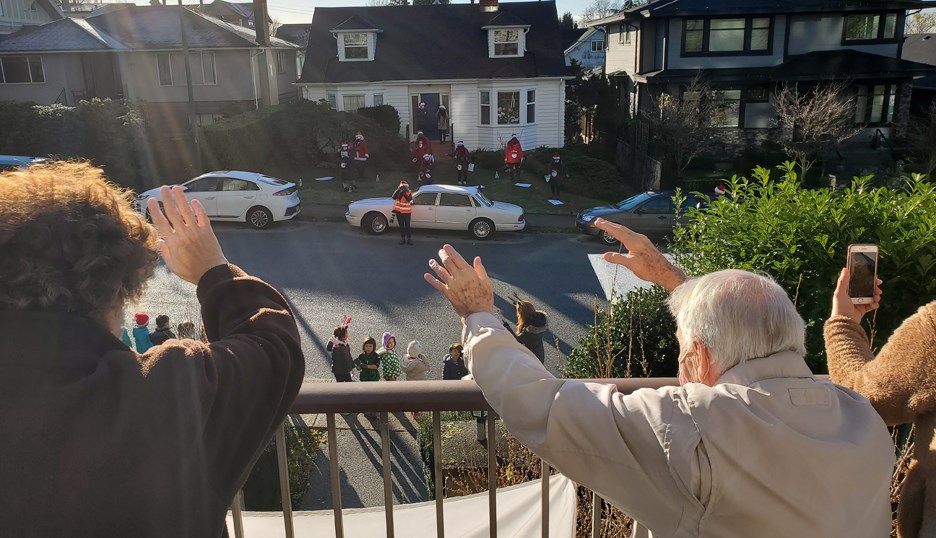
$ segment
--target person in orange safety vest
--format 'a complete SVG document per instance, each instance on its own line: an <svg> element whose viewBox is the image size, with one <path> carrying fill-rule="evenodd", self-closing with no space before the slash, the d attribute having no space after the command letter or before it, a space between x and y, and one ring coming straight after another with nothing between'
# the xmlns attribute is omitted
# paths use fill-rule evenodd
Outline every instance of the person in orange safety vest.
<svg viewBox="0 0 936 538"><path fill-rule="evenodd" d="M412 207L411 206L413 194L406 181L401 181L398 187L391 197L395 200L393 211L399 222L401 238L400 244L406 244L413 245L410 228Z"/></svg>

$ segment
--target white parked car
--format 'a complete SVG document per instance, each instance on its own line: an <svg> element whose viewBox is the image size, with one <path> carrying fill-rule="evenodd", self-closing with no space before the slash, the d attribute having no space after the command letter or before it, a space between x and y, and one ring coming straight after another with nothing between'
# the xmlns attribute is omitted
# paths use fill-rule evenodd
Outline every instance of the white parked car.
<svg viewBox="0 0 936 538"><path fill-rule="evenodd" d="M525 227L525 219L522 207L513 204L491 201L476 187L465 187L439 184L423 186L413 194L411 224L413 228L452 230L468 230L476 239L486 239L496 231L522 231ZM391 197L360 200L350 203L345 218L352 226L359 226L372 234L382 234L389 228L394 201Z"/></svg>
<svg viewBox="0 0 936 538"><path fill-rule="evenodd" d="M202 203L210 220L246 222L256 229L268 228L273 222L291 219L300 212L300 202L296 184L258 173L239 171L216 171L203 174L182 184L186 197L190 200L197 199ZM157 198L161 205L160 188L155 188L140 194L137 203L137 210L148 216L146 206L146 200L151 197Z"/></svg>

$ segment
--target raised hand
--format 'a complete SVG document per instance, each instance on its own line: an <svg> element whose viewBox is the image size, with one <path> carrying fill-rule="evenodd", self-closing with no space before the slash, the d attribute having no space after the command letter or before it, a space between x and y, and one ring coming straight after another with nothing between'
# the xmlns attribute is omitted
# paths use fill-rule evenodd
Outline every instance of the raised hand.
<svg viewBox="0 0 936 538"><path fill-rule="evenodd" d="M212 229L204 208L198 200L190 202L186 199L182 188L162 186L160 193L165 214L154 197L147 200L147 208L154 226L161 233L160 248L163 260L170 271L186 281L197 284L206 271L214 267L228 262Z"/></svg>
<svg viewBox="0 0 936 538"><path fill-rule="evenodd" d="M860 324L861 320L865 314L878 308L880 304L882 293L880 286L883 282L880 278L876 280L872 303L868 304L854 304L848 294L848 289L850 278L850 273L847 268L842 270L833 296L831 316L842 315L849 317L856 323Z"/></svg>
<svg viewBox="0 0 936 538"><path fill-rule="evenodd" d="M643 280L656 283L671 291L687 279L682 270L670 263L645 235L637 233L624 226L599 218L596 222L596 226L601 230L607 232L624 245L628 252L624 253L606 252L603 257L606 261L623 266L631 271L634 275Z"/></svg>
<svg viewBox="0 0 936 538"><path fill-rule="evenodd" d="M492 312L494 307L493 283L488 276L480 258L476 256L473 266L468 264L460 254L450 245L446 244L439 252L440 265L435 259L429 260L429 265L438 278L428 273L424 273L424 279L444 296L452 305L456 313L463 318L473 313L482 312Z"/></svg>

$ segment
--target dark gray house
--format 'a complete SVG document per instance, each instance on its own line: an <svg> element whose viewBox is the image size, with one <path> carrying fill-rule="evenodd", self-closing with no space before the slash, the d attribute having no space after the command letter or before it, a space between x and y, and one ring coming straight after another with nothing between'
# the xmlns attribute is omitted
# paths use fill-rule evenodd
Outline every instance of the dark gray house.
<svg viewBox="0 0 936 538"><path fill-rule="evenodd" d="M714 86L725 113L718 118L728 140L749 141L764 137L774 118L773 94L778 85L787 83L812 84L845 80L856 94L855 123L869 128L900 132L907 126L912 80L934 72L930 66L901 59L907 11L927 7L928 3L911 0L657 0L590 23L608 29L606 72L618 81L630 116L654 106L660 93L678 94L697 76Z"/></svg>

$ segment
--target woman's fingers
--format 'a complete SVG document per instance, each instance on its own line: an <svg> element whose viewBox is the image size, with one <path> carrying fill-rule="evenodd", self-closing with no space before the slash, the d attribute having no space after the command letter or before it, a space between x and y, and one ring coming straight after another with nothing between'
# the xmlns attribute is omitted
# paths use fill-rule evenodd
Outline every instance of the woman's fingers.
<svg viewBox="0 0 936 538"><path fill-rule="evenodd" d="M173 232L173 228L160 207L158 201L154 198L147 199L147 208L151 221L161 236L165 237L169 235Z"/></svg>
<svg viewBox="0 0 936 538"><path fill-rule="evenodd" d="M180 215L185 225L192 226L196 225L196 220L192 210L191 204L186 197L183 188L176 186L171 189L173 197Z"/></svg>
<svg viewBox="0 0 936 538"><path fill-rule="evenodd" d="M442 266L437 263L433 258L429 263L430 268L435 272L438 277L443 283L447 284L452 281L452 277L450 273Z"/></svg>

